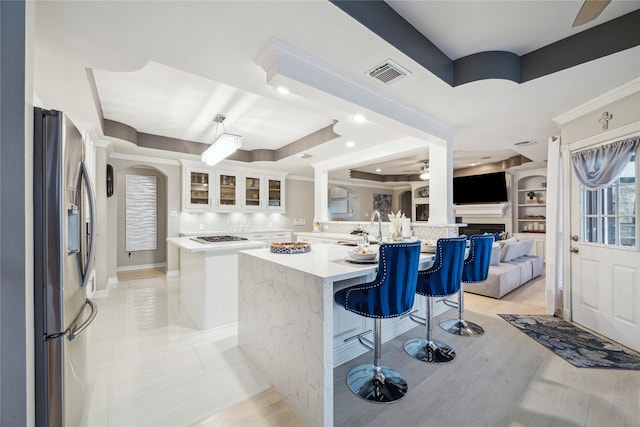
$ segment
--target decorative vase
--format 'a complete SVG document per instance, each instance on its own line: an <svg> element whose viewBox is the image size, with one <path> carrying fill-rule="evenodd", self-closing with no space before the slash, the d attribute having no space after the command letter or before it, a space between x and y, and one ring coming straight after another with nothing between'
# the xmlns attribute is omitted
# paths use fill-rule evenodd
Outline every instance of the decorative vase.
<svg viewBox="0 0 640 427"><path fill-rule="evenodd" d="M396 242L402 241L402 235L400 231L396 228L392 235L392 239L395 243Z"/></svg>

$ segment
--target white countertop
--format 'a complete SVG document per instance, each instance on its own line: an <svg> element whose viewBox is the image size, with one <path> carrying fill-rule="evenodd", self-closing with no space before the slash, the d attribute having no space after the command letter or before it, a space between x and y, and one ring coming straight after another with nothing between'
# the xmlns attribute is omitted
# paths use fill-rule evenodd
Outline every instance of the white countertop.
<svg viewBox="0 0 640 427"><path fill-rule="evenodd" d="M215 254L216 252L223 253L221 252L237 251L247 249L264 248L266 247L266 243L258 241L244 240L238 241L207 243L201 243L193 240L189 237L171 237L166 240L184 250L191 252L207 252Z"/></svg>
<svg viewBox="0 0 640 427"><path fill-rule="evenodd" d="M261 249L243 250L242 253L289 268L300 271L325 279L330 279L332 282L370 274L376 272L378 264L350 264L344 261L349 251L353 250L353 247L322 243L311 244L311 251L307 253L295 254L279 254L273 253L267 248ZM421 268L427 268L426 264L433 263L434 254L421 253L420 262ZM377 250L375 245L371 248Z"/></svg>

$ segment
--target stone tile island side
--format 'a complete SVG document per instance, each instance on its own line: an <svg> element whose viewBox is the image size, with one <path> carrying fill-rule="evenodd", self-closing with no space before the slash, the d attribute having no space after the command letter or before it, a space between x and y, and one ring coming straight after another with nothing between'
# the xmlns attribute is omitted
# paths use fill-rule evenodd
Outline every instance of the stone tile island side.
<svg viewBox="0 0 640 427"><path fill-rule="evenodd" d="M333 368L366 351L354 340L344 344L344 338L371 328L370 320L354 315L333 303L334 292L345 287L374 280L378 264L350 264L343 260L353 248L332 244L316 243L308 254L273 254L267 249L241 250L238 255L238 345L266 376L268 381L309 426L333 426ZM407 318L383 321L385 341L416 326ZM433 263L433 255L422 253L420 261L420 269L428 268ZM415 310L424 298L416 298Z"/></svg>

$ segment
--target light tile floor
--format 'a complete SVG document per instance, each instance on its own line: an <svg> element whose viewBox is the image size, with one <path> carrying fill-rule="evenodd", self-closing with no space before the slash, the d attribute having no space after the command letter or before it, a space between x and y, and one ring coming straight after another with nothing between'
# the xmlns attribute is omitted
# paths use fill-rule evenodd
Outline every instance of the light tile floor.
<svg viewBox="0 0 640 427"><path fill-rule="evenodd" d="M99 311L95 321L87 332L89 355L87 366L89 380L82 425L94 427L131 426L186 426L266 390L269 386L257 369L237 347L237 328L230 327L204 332L198 330L179 300L179 278L157 278L121 281L108 297L96 299Z"/></svg>

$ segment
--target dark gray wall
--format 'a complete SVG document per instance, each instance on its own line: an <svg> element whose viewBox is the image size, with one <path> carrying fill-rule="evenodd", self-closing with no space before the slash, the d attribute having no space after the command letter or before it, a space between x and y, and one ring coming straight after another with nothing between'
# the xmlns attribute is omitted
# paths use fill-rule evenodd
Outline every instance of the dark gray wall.
<svg viewBox="0 0 640 427"><path fill-rule="evenodd" d="M25 3L21 1L0 1L0 373L0 426L24 426L28 424L28 379L27 370L30 365L28 348L33 347L27 343L34 335L26 330L32 324L26 317L34 311L27 309L27 296L33 293L25 288L32 285L32 276L27 272L26 237L30 235L26 229L32 229L32 224L27 225L26 199L31 196L33 190L25 188L25 169L28 137L25 131L25 124L29 119L26 112L25 98L27 88L25 74L25 36L26 26Z"/></svg>

